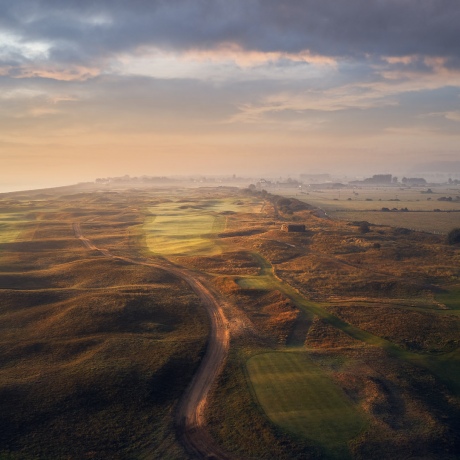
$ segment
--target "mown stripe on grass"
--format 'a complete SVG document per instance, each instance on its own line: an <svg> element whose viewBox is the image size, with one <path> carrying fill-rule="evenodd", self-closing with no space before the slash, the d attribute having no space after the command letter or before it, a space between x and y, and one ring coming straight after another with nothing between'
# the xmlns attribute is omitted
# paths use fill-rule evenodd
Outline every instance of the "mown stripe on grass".
<svg viewBox="0 0 460 460"><path fill-rule="evenodd" d="M365 425L366 421L362 415L341 389L326 375L322 369L310 360L305 352L270 352L254 356L248 360L246 365L252 387L259 403L270 420L277 425L290 432L307 438L318 444L333 457L347 456L347 442L358 435Z"/></svg>

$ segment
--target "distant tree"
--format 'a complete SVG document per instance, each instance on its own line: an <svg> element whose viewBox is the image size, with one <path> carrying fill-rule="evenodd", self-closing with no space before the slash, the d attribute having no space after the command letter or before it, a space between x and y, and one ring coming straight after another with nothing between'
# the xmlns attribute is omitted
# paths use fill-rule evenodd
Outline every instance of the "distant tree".
<svg viewBox="0 0 460 460"><path fill-rule="evenodd" d="M455 228L449 232L447 236L447 240L448 244L456 244L460 243L460 228Z"/></svg>

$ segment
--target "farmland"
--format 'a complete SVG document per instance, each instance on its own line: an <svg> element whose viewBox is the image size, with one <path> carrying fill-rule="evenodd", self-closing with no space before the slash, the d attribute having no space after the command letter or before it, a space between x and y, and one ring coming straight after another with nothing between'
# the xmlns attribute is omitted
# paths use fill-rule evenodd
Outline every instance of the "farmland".
<svg viewBox="0 0 460 460"><path fill-rule="evenodd" d="M174 415L186 402L186 388L196 371L208 362L211 330L230 335L228 355L211 382L212 391L204 402L204 425L197 426L201 441L219 458L300 459L333 458L372 459L415 458L454 459L459 446L460 394L459 316L460 248L447 244L444 235L410 230L408 220L389 222L395 216L420 216L420 225L434 230L434 220L424 219L425 214L446 217L444 228L457 225L447 217L457 216L458 203L428 200L418 191L398 191L398 203L388 191L344 192L315 192L291 198L229 187L177 188L103 188L90 186L3 195L0 225L0 319L2 356L0 366L1 411L0 458L194 458ZM202 299L211 296L222 310L221 324L211 325ZM306 233L290 233L279 230L282 223L305 223ZM414 212L377 212L391 203ZM348 220L324 218L324 213L335 216L348 215ZM360 231L360 220L370 222L366 232ZM206 296L197 296L196 283L203 287ZM385 213L381 223L368 217ZM435 203L441 212L426 210Z"/></svg>
<svg viewBox="0 0 460 460"><path fill-rule="evenodd" d="M367 221L375 224L409 228L415 230L446 234L453 228L460 226L460 198L460 191L458 187L439 186L431 189L431 193L426 193L427 187L412 188L392 187L375 187L347 188L328 190L313 190L293 195L291 191L280 191L281 195L292 196L322 208L331 218L349 221ZM448 198L451 197L451 201L439 201L440 198ZM382 213L382 208L389 210ZM407 208L408 211L400 211Z"/></svg>

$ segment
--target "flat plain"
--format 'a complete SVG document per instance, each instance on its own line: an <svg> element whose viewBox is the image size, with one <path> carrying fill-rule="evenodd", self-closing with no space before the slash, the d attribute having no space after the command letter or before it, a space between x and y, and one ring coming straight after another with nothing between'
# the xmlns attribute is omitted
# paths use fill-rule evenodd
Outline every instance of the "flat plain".
<svg viewBox="0 0 460 460"><path fill-rule="evenodd" d="M293 193L289 190L283 189L276 191L284 196L290 196L309 203L322 209L332 218L350 221L368 221L374 224L408 228L414 230L446 234L454 227L460 227L460 187L444 185L433 187L386 187L382 186L328 189L317 189L313 186L311 190Z"/></svg>
<svg viewBox="0 0 460 460"><path fill-rule="evenodd" d="M408 458L454 459L459 450L460 396L460 247L448 244L431 220L424 221L425 205L443 209L429 214L453 217L442 224L445 233L456 225L458 203L427 201L420 191L398 192L398 203L378 190L358 201L346 196L324 198L320 193L290 197L228 187L176 188L124 188L89 186L2 195L0 207L0 394L0 458L16 459L31 458L195 458L182 443L173 415L203 357L210 329L208 317L198 297L183 280L160 269L128 261L168 262L196 274L221 299L230 334L230 351L205 407L206 431L227 458L290 459L329 458L380 459ZM391 203L414 210L397 216L420 215L426 231L418 232L396 222L375 222L368 216ZM281 231L282 223L305 223L307 232L292 233ZM100 251L86 247L74 232L77 223L84 237ZM348 220L335 219L341 211L350 215ZM363 219L370 224L364 233L359 224Z"/></svg>

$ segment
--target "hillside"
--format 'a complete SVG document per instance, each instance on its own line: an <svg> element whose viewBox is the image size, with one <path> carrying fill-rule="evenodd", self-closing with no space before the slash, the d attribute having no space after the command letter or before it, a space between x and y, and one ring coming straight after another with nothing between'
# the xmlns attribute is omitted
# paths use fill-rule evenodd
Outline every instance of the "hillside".
<svg viewBox="0 0 460 460"><path fill-rule="evenodd" d="M460 247L446 244L444 236L381 225L366 224L327 219L318 209L295 199L224 187L189 189L157 188L68 189L3 195L0 204L0 458L194 458L197 454L184 442L175 414L192 378L214 345L208 334L215 334L203 304L187 277L201 282L223 309L223 327L230 335L230 347L205 406L202 442L216 450L215 458L341 458L364 459L403 458L454 459L459 450L460 396ZM305 224L306 232L282 232L281 224Z"/></svg>

